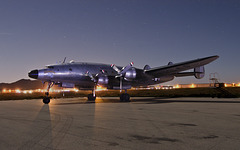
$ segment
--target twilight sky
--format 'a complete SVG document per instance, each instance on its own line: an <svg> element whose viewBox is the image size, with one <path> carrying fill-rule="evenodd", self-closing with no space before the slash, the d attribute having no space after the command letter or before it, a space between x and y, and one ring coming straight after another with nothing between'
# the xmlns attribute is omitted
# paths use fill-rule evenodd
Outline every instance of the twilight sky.
<svg viewBox="0 0 240 150"><path fill-rule="evenodd" d="M214 55L220 55L218 60L206 66L206 75L204 79L198 80L193 77L183 78L179 78L168 84L179 83L192 83L209 82L209 74L213 72L219 73L221 81L226 82L240 82L240 69L239 65L240 49L240 0L122 0L20 0L1 0L0 7L0 68L1 72L0 77L0 82L13 82L23 78L28 78L27 74L29 70L39 69L48 64L53 64L62 60L67 56L67 61L73 60L90 62L111 63L124 66L133 60L135 67L143 68L146 63L153 67L165 65L170 61L175 62L179 62Z"/></svg>

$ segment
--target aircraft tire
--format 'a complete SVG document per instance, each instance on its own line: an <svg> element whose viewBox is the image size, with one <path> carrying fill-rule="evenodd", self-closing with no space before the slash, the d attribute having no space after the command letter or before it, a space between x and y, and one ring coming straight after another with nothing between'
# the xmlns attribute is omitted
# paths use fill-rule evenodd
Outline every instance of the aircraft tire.
<svg viewBox="0 0 240 150"><path fill-rule="evenodd" d="M130 95L126 93L122 94L120 96L120 102L130 102Z"/></svg>
<svg viewBox="0 0 240 150"><path fill-rule="evenodd" d="M95 101L96 100L96 96L93 96L93 94L88 94L88 100L91 101Z"/></svg>
<svg viewBox="0 0 240 150"><path fill-rule="evenodd" d="M48 97L44 97L43 100L44 105L45 104L49 104L50 100L50 98Z"/></svg>

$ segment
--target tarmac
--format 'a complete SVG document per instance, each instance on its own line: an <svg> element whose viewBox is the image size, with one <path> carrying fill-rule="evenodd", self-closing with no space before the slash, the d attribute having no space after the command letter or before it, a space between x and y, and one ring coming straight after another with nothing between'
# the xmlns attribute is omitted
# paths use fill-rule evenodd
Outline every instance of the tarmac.
<svg viewBox="0 0 240 150"><path fill-rule="evenodd" d="M52 99L49 105L42 104L42 100L26 100L4 101L0 101L0 150L25 150L30 149L39 150L43 149L56 150L107 149L146 150L144 149L177 150L236 150L240 149L240 99L227 99L197 98L156 98L152 97L144 98L137 97L131 98L132 102L128 103L120 103L118 98L110 98L112 97L103 98L99 97L95 102L88 102L86 98Z"/></svg>

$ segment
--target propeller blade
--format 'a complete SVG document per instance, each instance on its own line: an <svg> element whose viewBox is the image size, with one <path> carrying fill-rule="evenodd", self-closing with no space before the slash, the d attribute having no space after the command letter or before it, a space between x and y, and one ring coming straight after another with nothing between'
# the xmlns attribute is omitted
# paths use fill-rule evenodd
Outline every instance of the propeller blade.
<svg viewBox="0 0 240 150"><path fill-rule="evenodd" d="M117 68L118 67L114 64L112 64L111 66L119 75L121 72L121 70Z"/></svg>
<svg viewBox="0 0 240 150"><path fill-rule="evenodd" d="M123 68L122 69L121 74L124 74L133 66L133 62L130 63L130 64Z"/></svg>
<svg viewBox="0 0 240 150"><path fill-rule="evenodd" d="M96 83L97 81L89 71L87 71L86 74L90 77L92 81Z"/></svg>

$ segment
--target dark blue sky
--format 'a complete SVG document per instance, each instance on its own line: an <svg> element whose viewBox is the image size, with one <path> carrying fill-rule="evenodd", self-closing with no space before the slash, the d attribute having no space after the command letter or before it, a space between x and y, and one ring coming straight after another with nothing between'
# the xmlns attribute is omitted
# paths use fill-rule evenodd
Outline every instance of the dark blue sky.
<svg viewBox="0 0 240 150"><path fill-rule="evenodd" d="M240 71L239 67L240 47L240 0L136 0L27 0L2 0L0 6L0 68L1 72L0 77L0 82L12 82L22 78L27 78L28 71L61 61L66 57L68 61L73 60L78 61L97 62L121 65L125 65L133 61L136 67L142 68L146 64L155 67L167 64L169 61L178 62L213 55L219 55L220 59L206 66L206 77L202 80L197 80L192 77L186 78L179 78L173 82L175 83L208 82L209 73L214 72L218 72L222 81L227 82L240 82Z"/></svg>

